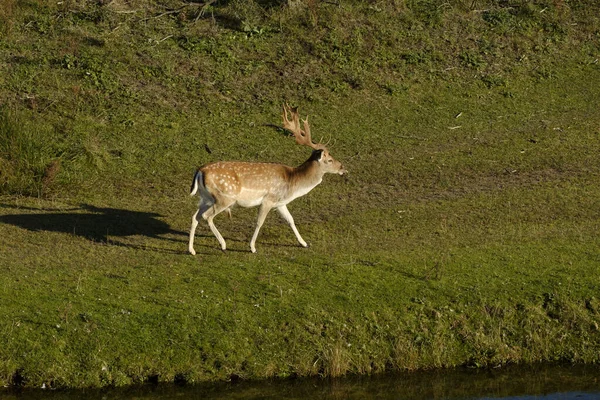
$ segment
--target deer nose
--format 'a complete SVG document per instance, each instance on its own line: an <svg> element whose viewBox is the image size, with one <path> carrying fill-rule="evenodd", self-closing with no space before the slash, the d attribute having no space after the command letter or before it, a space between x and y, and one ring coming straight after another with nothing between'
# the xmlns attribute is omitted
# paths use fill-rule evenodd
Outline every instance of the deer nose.
<svg viewBox="0 0 600 400"><path fill-rule="evenodd" d="M348 171L342 166L344 165L340 165L339 175L343 175L348 173Z"/></svg>

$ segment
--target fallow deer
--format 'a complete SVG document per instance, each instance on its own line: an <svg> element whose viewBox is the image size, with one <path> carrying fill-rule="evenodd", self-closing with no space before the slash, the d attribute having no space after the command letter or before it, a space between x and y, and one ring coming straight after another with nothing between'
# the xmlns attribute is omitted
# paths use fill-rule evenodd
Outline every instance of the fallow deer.
<svg viewBox="0 0 600 400"><path fill-rule="evenodd" d="M333 158L324 144L312 142L308 118L302 122L304 129L300 129L300 122L297 108L292 108L284 104L283 109L283 128L294 136L297 144L309 146L313 149L311 156L302 164L296 168L274 163L236 162L215 162L200 167L194 175L190 195L200 194L199 208L193 216L189 239L189 252L193 255L197 254L193 248L195 233L200 217L206 220L212 232L220 243L222 250L226 249L225 241L213 222L215 216L236 204L245 207L260 206L256 227L250 243L251 252L256 253L255 243L261 227L271 209L276 208L290 226L300 244L304 247L309 247L299 233L287 206L291 201L308 193L322 181L324 174L331 173L342 175L346 172L341 163ZM291 116L291 121L288 116L288 111Z"/></svg>

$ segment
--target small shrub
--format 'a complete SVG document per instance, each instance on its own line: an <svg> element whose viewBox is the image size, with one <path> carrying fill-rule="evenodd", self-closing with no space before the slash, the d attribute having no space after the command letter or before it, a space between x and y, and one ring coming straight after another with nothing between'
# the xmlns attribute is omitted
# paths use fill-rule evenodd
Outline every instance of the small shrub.
<svg viewBox="0 0 600 400"><path fill-rule="evenodd" d="M475 52L471 51L464 51L459 57L463 65L471 68L478 69L485 67L486 63L481 55Z"/></svg>
<svg viewBox="0 0 600 400"><path fill-rule="evenodd" d="M486 87L490 89L496 87L501 87L506 86L506 80L504 77L497 75L486 75L481 78L482 82L486 85Z"/></svg>
<svg viewBox="0 0 600 400"><path fill-rule="evenodd" d="M407 0L407 5L417 19L428 26L432 27L441 24L443 14L447 3L440 0Z"/></svg>
<svg viewBox="0 0 600 400"><path fill-rule="evenodd" d="M513 18L512 14L508 10L504 9L490 9L492 10L487 10L483 12L482 16L483 20L487 22L490 25L495 27L500 26L507 26L512 22Z"/></svg>

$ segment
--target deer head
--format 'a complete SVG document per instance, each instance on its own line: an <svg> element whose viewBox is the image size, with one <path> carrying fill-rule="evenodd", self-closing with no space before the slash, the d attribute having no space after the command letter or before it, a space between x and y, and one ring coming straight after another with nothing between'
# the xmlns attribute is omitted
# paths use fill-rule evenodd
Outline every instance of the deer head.
<svg viewBox="0 0 600 400"><path fill-rule="evenodd" d="M304 145L313 148L313 156L319 156L318 160L325 172L332 173L336 173L340 175L347 173L340 162L334 159L330 154L325 144L319 143L314 143L312 140L310 126L308 119L308 116L302 121L304 129L300 129L300 119L297 107L291 107L284 103L282 116L283 122L283 128L290 133L295 139L297 144Z"/></svg>

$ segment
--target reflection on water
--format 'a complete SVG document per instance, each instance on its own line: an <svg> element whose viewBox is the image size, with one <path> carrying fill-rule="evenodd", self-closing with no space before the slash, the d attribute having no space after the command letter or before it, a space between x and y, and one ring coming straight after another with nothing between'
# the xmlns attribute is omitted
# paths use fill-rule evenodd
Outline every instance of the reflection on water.
<svg viewBox="0 0 600 400"><path fill-rule="evenodd" d="M600 366L538 366L528 367L513 366L490 370L469 370L465 369L391 374L382 376L335 379L301 379L258 382L219 383L196 385L146 385L134 388L78 391L46 391L40 390L12 392L0 392L0 399L28 400L32 399L71 400L79 399L94 400L125 400L236 399L323 399L330 400L353 399L443 399L464 400L468 399L553 400L577 399L582 400L600 399Z"/></svg>
<svg viewBox="0 0 600 400"><path fill-rule="evenodd" d="M555 393L544 395L513 396L509 397L503 397L499 399L503 400L598 400L600 397L600 392L593 393L577 392L566 392L564 393ZM498 398L488 397L476 397L469 399L486 400L499 400Z"/></svg>

